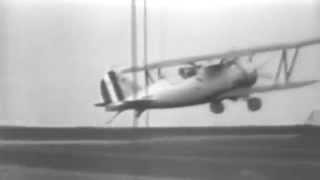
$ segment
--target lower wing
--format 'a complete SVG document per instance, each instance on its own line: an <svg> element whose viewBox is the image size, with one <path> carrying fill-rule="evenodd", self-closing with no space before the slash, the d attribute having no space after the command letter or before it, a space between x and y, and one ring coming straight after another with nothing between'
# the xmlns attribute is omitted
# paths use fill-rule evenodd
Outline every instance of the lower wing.
<svg viewBox="0 0 320 180"><path fill-rule="evenodd" d="M314 84L320 82L317 80L309 80L311 81L306 81L290 82L283 84L278 84L259 86L253 87L239 88L229 91L218 96L218 99L222 99L236 97L244 97L250 95L250 94L259 93L269 92L279 90L286 90L291 89L298 88Z"/></svg>

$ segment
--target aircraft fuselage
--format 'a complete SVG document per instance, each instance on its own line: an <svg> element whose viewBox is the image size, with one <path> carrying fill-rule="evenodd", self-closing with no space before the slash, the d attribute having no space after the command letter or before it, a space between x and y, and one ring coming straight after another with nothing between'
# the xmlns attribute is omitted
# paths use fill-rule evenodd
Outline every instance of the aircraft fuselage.
<svg viewBox="0 0 320 180"><path fill-rule="evenodd" d="M205 103L220 100L216 99L220 94L233 89L243 87L249 87L253 85L256 81L257 75L256 71L246 67L244 62L238 61L240 62L227 64L217 65L213 65L201 68L198 74L185 80L180 83L174 84L170 84L164 81L162 83L161 81L149 87L148 92L149 96L152 100L152 101L147 108L160 108L177 107L193 105Z"/></svg>

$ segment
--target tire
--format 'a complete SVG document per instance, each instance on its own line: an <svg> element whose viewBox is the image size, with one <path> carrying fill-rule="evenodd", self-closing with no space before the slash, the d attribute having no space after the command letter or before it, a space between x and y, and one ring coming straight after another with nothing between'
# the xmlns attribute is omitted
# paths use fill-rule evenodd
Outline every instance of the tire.
<svg viewBox="0 0 320 180"><path fill-rule="evenodd" d="M253 112L256 111L260 110L262 106L262 102L260 98L249 98L247 101L247 106L249 110Z"/></svg>
<svg viewBox="0 0 320 180"><path fill-rule="evenodd" d="M223 104L220 102L211 102L210 104L210 108L211 112L216 113L214 114L219 114L223 113L225 108Z"/></svg>

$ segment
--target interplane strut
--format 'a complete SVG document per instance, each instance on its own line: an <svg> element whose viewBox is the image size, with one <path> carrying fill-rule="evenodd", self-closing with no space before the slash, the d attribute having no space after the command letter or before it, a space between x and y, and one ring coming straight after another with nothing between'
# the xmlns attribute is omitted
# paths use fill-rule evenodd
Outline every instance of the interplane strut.
<svg viewBox="0 0 320 180"><path fill-rule="evenodd" d="M284 78L286 83L289 81L295 66L297 57L298 57L299 49L298 47L294 49L294 54L290 62L288 60L288 49L285 49L281 50L281 56L280 61L278 65L276 74L275 78L275 82L279 82L281 72L282 73L284 74Z"/></svg>

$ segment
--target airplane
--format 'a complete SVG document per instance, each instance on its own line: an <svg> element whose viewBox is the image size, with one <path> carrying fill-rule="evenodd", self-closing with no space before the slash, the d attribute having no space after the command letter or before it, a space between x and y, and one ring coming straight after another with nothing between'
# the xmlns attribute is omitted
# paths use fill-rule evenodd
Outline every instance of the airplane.
<svg viewBox="0 0 320 180"><path fill-rule="evenodd" d="M98 107L104 107L106 111L113 111L117 113L106 123L110 123L122 112L128 110L134 110L134 118L138 119L144 111L154 109L175 108L209 103L210 110L214 113L218 114L223 113L225 108L222 101L228 99L235 101L242 99L246 100L249 111L258 111L262 106L262 101L259 97L254 97L253 94L260 93L264 93L277 90L283 90L302 87L314 84L319 80L314 80L291 82L290 78L293 72L300 49L312 45L320 44L320 39L312 39L293 43L286 43L235 50L212 54L182 58L161 60L161 61L140 66L112 69L108 71L100 82L100 89L103 101L94 105ZM266 53L269 52L280 52L281 56L274 79L274 82L270 85L257 85L257 80L260 76L258 70L263 65L255 63L254 56L257 54ZM176 66L181 66L178 70L178 75L182 77L183 81L173 84L167 81L161 74L162 69ZM125 77L125 74L143 72L148 85L145 87L140 87L136 82ZM158 79L155 81L152 77L150 71L158 70ZM290 62L288 59L288 51L295 51ZM285 81L279 84L279 80L281 73L283 74ZM211 64L202 65L201 62L210 62Z"/></svg>

